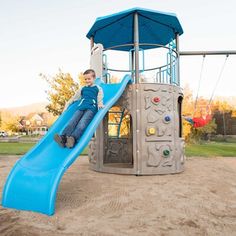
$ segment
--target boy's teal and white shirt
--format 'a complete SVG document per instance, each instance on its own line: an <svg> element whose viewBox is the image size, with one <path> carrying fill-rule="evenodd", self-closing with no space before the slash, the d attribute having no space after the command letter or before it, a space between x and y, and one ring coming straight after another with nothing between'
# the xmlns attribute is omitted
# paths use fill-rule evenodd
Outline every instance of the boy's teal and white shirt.
<svg viewBox="0 0 236 236"><path fill-rule="evenodd" d="M81 87L76 91L76 92L73 97L71 97L68 101L65 106L64 111L74 102L79 100L81 97L81 92L83 88L83 87L87 87L86 85ZM98 85L95 84L90 87L96 86L98 89L98 93L97 100L98 106L103 106L103 98L104 96L102 88Z"/></svg>

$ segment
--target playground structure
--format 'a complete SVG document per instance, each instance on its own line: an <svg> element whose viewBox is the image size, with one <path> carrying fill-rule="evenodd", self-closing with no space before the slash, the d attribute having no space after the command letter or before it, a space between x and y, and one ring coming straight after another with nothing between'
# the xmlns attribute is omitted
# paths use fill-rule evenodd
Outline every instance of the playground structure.
<svg viewBox="0 0 236 236"><path fill-rule="evenodd" d="M145 175L178 173L184 170L184 141L182 137L182 121L181 106L183 98L182 88L180 88L178 38L183 32L176 15L142 9L138 8L104 17L98 18L87 35L91 42L91 58L90 62L91 66L102 79L109 84L112 72L123 72L131 75L134 83L129 85L119 99L107 113L97 130L89 145L89 157L91 169L102 172L125 174ZM129 62L129 69L125 70L109 68L109 62L107 54L109 50L126 52ZM157 66L153 68L145 68L147 62L145 54L147 50L155 49L156 48L161 48L165 50L166 64ZM142 76L147 71L154 71L155 75L153 78L147 78L143 81ZM121 133L124 126L126 126L126 132ZM108 32L109 32L112 38L110 38ZM160 60L156 58L154 60Z"/></svg>
<svg viewBox="0 0 236 236"><path fill-rule="evenodd" d="M54 134L62 131L76 110L80 101L73 103L56 121L45 136L27 153L15 164L8 177L3 190L2 203L3 207L34 211L50 215L54 214L57 189L64 173L77 158L89 143L89 153L90 165L93 170L112 173L142 175L178 173L184 170L184 142L182 136L182 108L183 93L180 87L179 70L179 36L184 33L176 15L138 8L125 11L97 19L87 36L91 42L91 67L96 71L97 77L95 83L102 87L104 94L104 108L98 111L80 139L73 149L62 148L53 141ZM109 68L109 63L106 51L122 51L128 53L129 67L126 71ZM151 49L165 49L166 64L151 68L145 68L145 53ZM112 71L120 71L126 74L119 83L110 83ZM146 78L142 75L148 71L154 71L154 77Z"/></svg>
<svg viewBox="0 0 236 236"><path fill-rule="evenodd" d="M104 108L98 111L86 129L80 140L73 149L61 148L53 140L54 134L62 131L77 108L79 101L72 104L56 121L45 136L27 153L16 163L8 177L3 190L2 206L22 210L30 210L50 215L54 214L57 188L64 173L80 154L83 149L87 146L96 130L98 128L94 138L90 144L90 156L91 167L95 170L113 173L134 174L138 175L147 174L160 174L175 173L183 171L184 161L184 143L182 138L181 105L183 97L182 91L179 85L178 36L183 33L182 29L177 18L174 14L169 14L137 8L102 18L98 18L88 35L91 41L91 67L95 69L97 76L95 83L102 87L104 94ZM139 55L140 51L161 47L167 49L167 64L157 68L155 83L140 83ZM108 66L103 51L102 45L93 45L101 41L106 50L122 50L130 52L130 67L120 83L109 84ZM121 116L114 125L109 122L111 107L115 105L121 108L120 112L115 112ZM124 117L128 118L129 130L125 138L119 135L122 121ZM119 127L116 137L111 137L109 130L110 125ZM143 65L142 71L146 70Z"/></svg>

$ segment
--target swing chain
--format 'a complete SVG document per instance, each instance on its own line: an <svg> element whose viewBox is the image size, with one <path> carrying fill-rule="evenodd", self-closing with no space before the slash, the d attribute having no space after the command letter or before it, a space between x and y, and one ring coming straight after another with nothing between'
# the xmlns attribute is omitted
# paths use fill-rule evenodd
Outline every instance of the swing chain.
<svg viewBox="0 0 236 236"><path fill-rule="evenodd" d="M209 101L208 105L209 107L212 101L217 87L222 76L226 63L229 56L229 54L226 54L226 56L225 60L221 69L216 83L212 92L212 94Z"/></svg>

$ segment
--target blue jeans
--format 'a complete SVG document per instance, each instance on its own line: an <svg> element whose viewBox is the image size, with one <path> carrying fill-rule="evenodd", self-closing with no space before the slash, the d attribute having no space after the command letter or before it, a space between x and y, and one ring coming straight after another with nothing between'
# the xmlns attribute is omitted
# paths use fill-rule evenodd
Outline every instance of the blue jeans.
<svg viewBox="0 0 236 236"><path fill-rule="evenodd" d="M77 110L73 115L65 129L62 131L62 135L71 136L73 136L74 137L76 141L78 141L82 135L84 131L87 127L93 118L95 114L93 111L89 110Z"/></svg>

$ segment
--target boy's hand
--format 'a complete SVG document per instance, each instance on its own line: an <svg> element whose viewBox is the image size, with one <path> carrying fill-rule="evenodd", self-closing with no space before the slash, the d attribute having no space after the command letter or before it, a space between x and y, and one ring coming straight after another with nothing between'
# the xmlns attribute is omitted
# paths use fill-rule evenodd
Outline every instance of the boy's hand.
<svg viewBox="0 0 236 236"><path fill-rule="evenodd" d="M98 105L98 109L101 109L105 107L104 105Z"/></svg>

